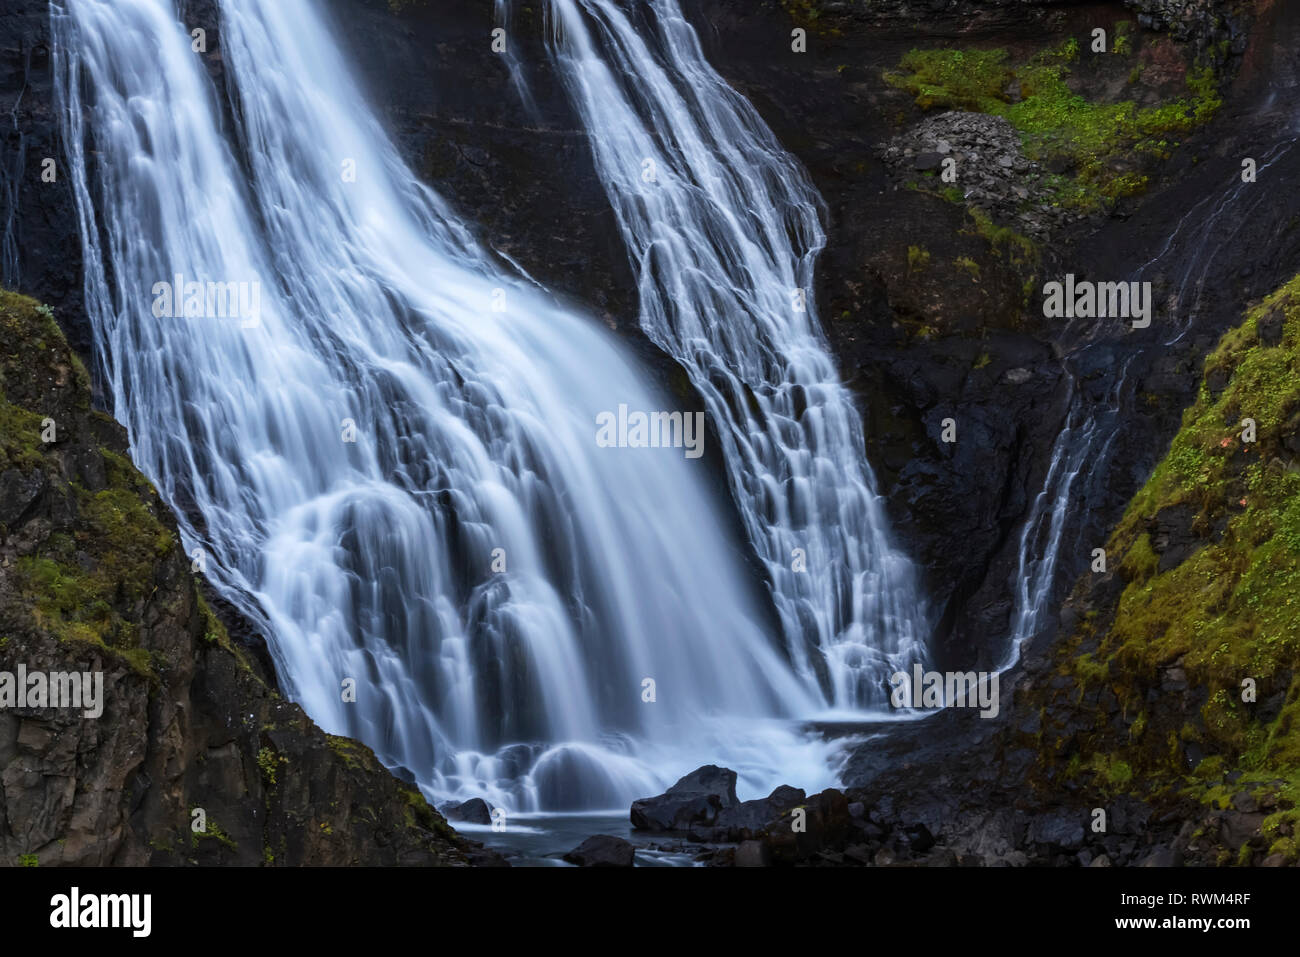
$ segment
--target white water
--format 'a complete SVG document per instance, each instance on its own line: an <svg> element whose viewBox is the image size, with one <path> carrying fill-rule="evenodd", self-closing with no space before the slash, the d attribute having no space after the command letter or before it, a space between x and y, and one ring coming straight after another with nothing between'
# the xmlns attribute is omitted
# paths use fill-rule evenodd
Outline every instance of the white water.
<svg viewBox="0 0 1300 957"><path fill-rule="evenodd" d="M476 244L450 207L409 173L361 97L337 47L307 0L221 0L221 54L236 103L232 130L171 0L59 0L53 14L58 85L86 258L86 300L114 409L129 431L133 457L179 514L186 547L204 549L208 577L265 630L287 689L326 730L360 738L438 797L481 795L513 809L625 807L703 762L733 766L750 796L787 782L813 789L832 784L828 748L797 733L788 718L817 711L823 696L805 670L797 675L759 624L740 556L728 541L699 469L676 449L598 449L595 420L601 410L673 408L594 321L566 312ZM739 340L729 355L762 395L766 451L792 461L769 491L767 549L803 543L813 568L846 554L852 574L823 571L782 589L784 612L872 655L887 643L873 630L901 615L872 569L897 563L879 542L875 502L860 466L830 447L851 413L806 317L793 342L765 332L749 356ZM154 316L154 285L180 274L191 280L261 284L259 321ZM808 217L801 262L736 247L740 271L765 265L784 285L808 285L815 235ZM767 284L745 295L760 327L773 324L778 290ZM827 515L844 523L839 541L821 541ZM657 681L657 702L641 701L643 677ZM356 703L343 702L342 681L356 681ZM791 363L784 377L774 363L788 345ZM496 548L504 549L506 572L491 570ZM343 442L344 420L356 423L356 442ZM806 395L802 425L790 405ZM782 515L799 531L771 530Z"/></svg>
<svg viewBox="0 0 1300 957"><path fill-rule="evenodd" d="M791 654L806 681L819 681L829 708L887 708L887 676L924 660L929 625L912 564L889 541L886 517L865 457L861 418L839 377L817 321L813 292L814 260L824 244L819 199L799 164L783 149L751 105L712 70L676 0L551 0L554 57L590 137L597 168L619 219L640 290L642 327L652 340L681 364L704 399L723 446L730 486L752 544L764 562ZM794 568L800 555L806 557L806 572Z"/></svg>

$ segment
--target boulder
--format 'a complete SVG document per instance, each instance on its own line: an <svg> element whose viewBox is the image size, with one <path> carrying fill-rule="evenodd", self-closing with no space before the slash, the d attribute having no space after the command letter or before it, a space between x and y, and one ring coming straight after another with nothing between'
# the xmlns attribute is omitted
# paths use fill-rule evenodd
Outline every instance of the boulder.
<svg viewBox="0 0 1300 957"><path fill-rule="evenodd" d="M447 820L473 824L491 825L491 808L485 801L479 798L473 798L464 802L447 804L440 809Z"/></svg>
<svg viewBox="0 0 1300 957"><path fill-rule="evenodd" d="M685 831L698 824L713 825L720 811L738 805L735 790L736 772L709 764L697 769L679 780L662 795L636 800L631 807L631 822L636 829L651 831Z"/></svg>
<svg viewBox="0 0 1300 957"><path fill-rule="evenodd" d="M635 847L624 839L608 835L596 835L587 839L580 845L563 856L563 860L581 867L632 867L634 862Z"/></svg>
<svg viewBox="0 0 1300 957"><path fill-rule="evenodd" d="M778 787L766 798L742 802L720 811L714 822L715 840L744 841L758 834L783 817L792 809L805 801L806 795L804 790L782 785Z"/></svg>

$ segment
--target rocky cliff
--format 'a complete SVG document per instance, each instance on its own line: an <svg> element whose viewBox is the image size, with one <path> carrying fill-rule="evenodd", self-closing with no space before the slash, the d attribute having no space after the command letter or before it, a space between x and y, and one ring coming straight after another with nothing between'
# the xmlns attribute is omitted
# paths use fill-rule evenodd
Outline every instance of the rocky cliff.
<svg viewBox="0 0 1300 957"><path fill-rule="evenodd" d="M239 643L211 607L155 491L130 463L121 426L91 407L89 376L60 333L50 308L9 292L0 292L0 704L0 863L34 865L231 864L247 865L350 864L462 865L489 857L457 836L416 790L396 780L361 743L327 735L279 694L256 646ZM6 701L5 673L15 680L21 669L29 676L76 672L103 682L95 709L32 695Z"/></svg>

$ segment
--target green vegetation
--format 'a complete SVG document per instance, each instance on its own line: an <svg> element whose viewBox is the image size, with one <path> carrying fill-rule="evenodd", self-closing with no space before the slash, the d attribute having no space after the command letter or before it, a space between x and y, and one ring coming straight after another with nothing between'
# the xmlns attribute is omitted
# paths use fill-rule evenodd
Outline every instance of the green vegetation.
<svg viewBox="0 0 1300 957"><path fill-rule="evenodd" d="M366 746L352 739L344 737L326 734L326 739L329 747L344 763L349 768L355 770L364 769L371 766L373 755Z"/></svg>
<svg viewBox="0 0 1300 957"><path fill-rule="evenodd" d="M914 246L909 246L908 253L908 272L918 272L928 267L931 256L930 252L922 247Z"/></svg>
<svg viewBox="0 0 1300 957"><path fill-rule="evenodd" d="M891 85L904 89L916 98L917 105L925 110L938 107L976 112L1001 114L1006 98L1005 90L1016 76L1008 61L1008 53L1004 50L915 49L904 55L899 65L900 73L887 74L886 79Z"/></svg>
<svg viewBox="0 0 1300 957"><path fill-rule="evenodd" d="M124 658L137 673L147 677L154 675L149 652L139 646L139 629L135 612L154 589L157 564L175 548L175 539L141 499L138 490L118 487L92 493L73 484L70 489L80 515L77 536L50 536L38 555L18 559L16 580L37 625L61 640L93 644ZM112 473L111 453L106 453L106 463Z"/></svg>
<svg viewBox="0 0 1300 957"><path fill-rule="evenodd" d="M38 856L33 853L20 855L18 859L18 866L34 868L39 866Z"/></svg>
<svg viewBox="0 0 1300 957"><path fill-rule="evenodd" d="M209 816L205 822L205 830L201 832L191 831L191 845L196 847L200 840L214 840L231 850L238 851L238 844Z"/></svg>
<svg viewBox="0 0 1300 957"><path fill-rule="evenodd" d="M108 449L99 449L105 487L95 491L65 480L41 439L42 419L53 416L62 436L74 427L74 419L97 415L89 411L89 377L69 349L49 309L28 298L0 290L0 327L5 345L0 351L0 468L16 468L23 471L45 470L54 493L76 511L76 534L51 534L35 551L16 560L14 580L22 606L30 612L36 626L65 641L95 645L124 660L138 675L154 677L152 656L139 642L139 616L145 600L153 593L159 562L175 549L175 538L155 514L156 492L125 457ZM52 403L59 409L22 408L17 402ZM38 391L46 381L55 387L47 393Z"/></svg>
<svg viewBox="0 0 1300 957"><path fill-rule="evenodd" d="M1300 827L1300 561L1300 329L1300 280L1299 276L1249 312L1244 325L1226 335L1206 361L1207 376L1168 453L1131 504L1108 543L1107 554L1118 555L1124 585L1114 620L1094 655L1075 655L1068 665L1084 688L1102 686L1116 693L1124 714L1135 715L1123 753L1105 757L1105 778L1113 787L1128 783L1133 768L1140 768L1145 783L1222 807L1237 793L1252 785L1274 798L1266 832L1274 838L1272 851L1296 859L1295 828ZM1160 671L1176 661L1191 688L1205 689L1206 699L1198 714L1181 727L1162 727L1153 738L1150 728L1169 711L1147 714L1146 689L1158 686ZM1163 515L1186 515L1197 547L1186 559L1162 572L1152 538L1153 518ZM1194 770L1185 767L1184 746L1193 741L1206 756ZM1256 442L1243 441L1245 418L1256 422ZM1272 714L1261 715L1260 701L1280 693ZM1242 693L1250 680L1257 688L1257 701ZM1265 322L1274 330L1266 343L1259 334ZM1227 784L1224 773L1242 771L1241 779Z"/></svg>
<svg viewBox="0 0 1300 957"><path fill-rule="evenodd" d="M1148 156L1167 158L1179 138L1209 120L1222 105L1213 71L1208 66L1189 69L1184 96L1157 106L1139 107L1131 100L1108 102L1089 99L1071 89L1068 81L1079 54L1078 41L1073 39L1056 48L1043 51L1021 64L1013 65L1006 50L915 49L901 59L898 71L885 75L888 83L911 94L922 109L956 109L1004 116L1020 134L1026 155L1039 162L1062 161L1074 169L1073 179L1055 175L1047 180L1059 205L1089 210L1117 198L1145 190L1147 177L1127 167ZM1120 62L1132 52L1129 30L1117 30L1115 54ZM1018 86L1019 96L1015 99L1010 91Z"/></svg>
<svg viewBox="0 0 1300 957"><path fill-rule="evenodd" d="M258 751L257 762L261 775L268 787L273 788L277 782L277 772L279 765L287 765L289 760L268 747L263 747Z"/></svg>
<svg viewBox="0 0 1300 957"><path fill-rule="evenodd" d="M979 264L974 260L966 255L958 258L953 262L957 267L972 276L973 280L977 282L980 280L981 272Z"/></svg>

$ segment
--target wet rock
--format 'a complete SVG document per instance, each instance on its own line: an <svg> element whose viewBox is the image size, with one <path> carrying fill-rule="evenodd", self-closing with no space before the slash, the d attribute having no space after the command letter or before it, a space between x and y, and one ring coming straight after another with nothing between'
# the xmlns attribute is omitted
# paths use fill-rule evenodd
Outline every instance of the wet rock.
<svg viewBox="0 0 1300 957"><path fill-rule="evenodd" d="M1143 867L1181 867L1183 863L1183 853L1179 848L1169 845L1161 845L1145 857L1138 866Z"/></svg>
<svg viewBox="0 0 1300 957"><path fill-rule="evenodd" d="M1072 810L1059 810L1034 817L1029 824L1028 839L1031 843L1063 848L1074 848L1080 846L1084 839L1084 828L1080 813Z"/></svg>
<svg viewBox="0 0 1300 957"><path fill-rule="evenodd" d="M903 835L908 847L914 854L923 854L930 850L935 844L935 838L924 824L915 824L903 829Z"/></svg>
<svg viewBox="0 0 1300 957"><path fill-rule="evenodd" d="M0 525L7 527L16 526L24 517L31 506L39 499L46 489L46 479L43 471L30 471L8 470L0 474Z"/></svg>
<svg viewBox="0 0 1300 957"><path fill-rule="evenodd" d="M1283 339L1285 312L1285 303L1277 303L1265 314L1258 319L1256 329L1259 340L1262 345L1271 347L1280 345Z"/></svg>
<svg viewBox="0 0 1300 957"><path fill-rule="evenodd" d="M586 840L576 848L564 855L564 860L580 867L632 867L634 863L635 848L630 842L617 837L606 835L595 835Z"/></svg>
<svg viewBox="0 0 1300 957"><path fill-rule="evenodd" d="M937 151L918 153L913 160L912 169L919 171L925 171L937 169L942 164L943 158L943 154Z"/></svg>
<svg viewBox="0 0 1300 957"><path fill-rule="evenodd" d="M1231 850L1236 851L1243 845L1258 837L1266 815L1256 812L1244 813L1229 811L1223 813L1219 821L1219 837L1222 843Z"/></svg>
<svg viewBox="0 0 1300 957"><path fill-rule="evenodd" d="M679 780L662 795L636 800L631 807L631 822L636 829L659 832L688 830L695 824L713 825L720 811L738 804L735 792L736 772L709 764L697 769Z"/></svg>
<svg viewBox="0 0 1300 957"><path fill-rule="evenodd" d="M845 858L849 863L858 865L867 866L873 863L873 854L869 845L859 845L848 846L843 853Z"/></svg>
<svg viewBox="0 0 1300 957"><path fill-rule="evenodd" d="M806 798L804 790L782 785L778 787L766 798L738 803L731 807L724 808L718 813L714 823L715 829L722 833L713 840L743 840L758 833L787 814L793 808L803 803Z"/></svg>
<svg viewBox="0 0 1300 957"><path fill-rule="evenodd" d="M1259 804L1254 794L1249 791L1243 791L1233 795L1231 802L1234 808L1238 811L1248 814L1256 812L1259 808Z"/></svg>
<svg viewBox="0 0 1300 957"><path fill-rule="evenodd" d="M491 808L483 799L473 798L464 802L447 804L440 809L448 820L474 824L485 825L491 824Z"/></svg>
<svg viewBox="0 0 1300 957"><path fill-rule="evenodd" d="M761 867L770 866L772 861L770 852L766 844L758 840L748 840L740 843L735 851L734 865L738 867Z"/></svg>

